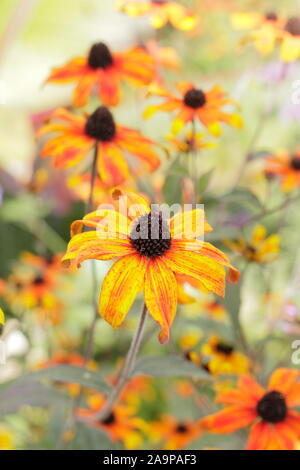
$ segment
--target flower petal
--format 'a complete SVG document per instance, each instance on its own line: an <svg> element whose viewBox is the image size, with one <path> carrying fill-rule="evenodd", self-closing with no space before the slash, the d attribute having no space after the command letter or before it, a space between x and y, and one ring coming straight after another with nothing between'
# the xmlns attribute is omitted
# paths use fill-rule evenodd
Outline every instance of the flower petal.
<svg viewBox="0 0 300 470"><path fill-rule="evenodd" d="M207 417L202 420L205 428L211 432L216 433L232 433L253 423L257 417L254 411L240 406L229 406L223 410Z"/></svg>
<svg viewBox="0 0 300 470"><path fill-rule="evenodd" d="M271 446L274 439L272 430L272 426L270 423L263 421L259 421L252 426L249 436L249 438L246 449L249 450L264 450Z"/></svg>
<svg viewBox="0 0 300 470"><path fill-rule="evenodd" d="M169 340L169 330L176 313L177 299L177 281L173 273L166 265L163 261L158 258L154 260L150 260L146 274L145 281L145 301L150 314L160 325L162 329L161 333L159 335L159 341L164 344Z"/></svg>
<svg viewBox="0 0 300 470"><path fill-rule="evenodd" d="M274 372L270 378L268 388L270 390L276 390L286 395L287 395L294 385L296 381L299 376L299 370L283 368L279 368Z"/></svg>
<svg viewBox="0 0 300 470"><path fill-rule="evenodd" d="M99 175L104 184L112 187L123 183L129 176L128 167L122 152L117 146L111 143L105 144L102 143L98 145L99 152L98 155L98 167Z"/></svg>
<svg viewBox="0 0 300 470"><path fill-rule="evenodd" d="M205 214L203 209L197 209L195 210L189 211L175 214L170 220L170 232L173 239L192 239L196 237L201 236L206 233L211 231L212 227L206 222Z"/></svg>
<svg viewBox="0 0 300 470"><path fill-rule="evenodd" d="M126 256L115 262L104 279L100 296L99 312L102 317L115 328L118 328L122 323L125 317L132 305L137 295L142 288L144 281L147 264L146 258L135 254Z"/></svg>
<svg viewBox="0 0 300 470"><path fill-rule="evenodd" d="M182 274L196 279L203 283L206 289L215 293L220 296L224 296L225 286L225 269L217 262L207 257L195 252L185 251L178 251L175 249L170 249L164 256L164 260L170 268L177 274Z"/></svg>

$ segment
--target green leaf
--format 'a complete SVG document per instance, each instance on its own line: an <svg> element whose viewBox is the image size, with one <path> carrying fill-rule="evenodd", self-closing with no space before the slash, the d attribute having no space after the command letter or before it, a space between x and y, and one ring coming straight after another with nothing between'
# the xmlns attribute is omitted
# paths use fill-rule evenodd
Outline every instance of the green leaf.
<svg viewBox="0 0 300 470"><path fill-rule="evenodd" d="M224 306L228 312L237 338L240 330L240 324L239 317L241 302L241 294L242 276L238 283L232 285L227 282L225 298L223 302Z"/></svg>
<svg viewBox="0 0 300 470"><path fill-rule="evenodd" d="M246 207L248 207L252 209L260 209L260 211L263 207L262 204L257 197L253 192L246 188L236 188L231 192L224 195L223 194L222 200L224 200L235 205Z"/></svg>
<svg viewBox="0 0 300 470"><path fill-rule="evenodd" d="M201 195L202 194L205 192L209 184L213 170L209 170L209 171L205 173L201 176L200 177L197 182L197 194Z"/></svg>
<svg viewBox="0 0 300 470"><path fill-rule="evenodd" d="M204 380L212 380L210 375L204 370L199 368L191 362L187 361L179 356L171 355L167 356L156 356L141 358L136 365L133 372L134 375L147 375L158 378L173 377L192 377Z"/></svg>
<svg viewBox="0 0 300 470"><path fill-rule="evenodd" d="M36 196L29 194L21 194L13 199L9 199L5 201L1 208L1 215L2 219L6 221L24 225L25 226L29 226L49 214L51 209L51 205L44 202L42 204Z"/></svg>
<svg viewBox="0 0 300 470"><path fill-rule="evenodd" d="M20 379L1 389L0 394L0 416L15 412L22 406L27 405L37 407L42 407L62 403L68 401L69 397L53 389L47 387L41 384Z"/></svg>
<svg viewBox="0 0 300 470"><path fill-rule="evenodd" d="M75 450L112 450L116 449L116 445L110 441L108 437L105 433L98 429L90 427L80 423L78 423L77 430L73 440L72 439L71 448Z"/></svg>
<svg viewBox="0 0 300 470"><path fill-rule="evenodd" d="M67 365L59 365L45 368L41 370L28 374L26 377L32 380L39 380L48 379L61 382L68 383L76 383L88 388L94 389L100 391L105 394L109 393L109 387L103 379L99 373L89 370L83 367Z"/></svg>
<svg viewBox="0 0 300 470"><path fill-rule="evenodd" d="M182 195L181 194L181 182L184 177L188 176L187 168L183 167L179 164L178 158L177 157L168 170L167 175L163 189L164 198L167 204L171 205L172 204L181 202Z"/></svg>

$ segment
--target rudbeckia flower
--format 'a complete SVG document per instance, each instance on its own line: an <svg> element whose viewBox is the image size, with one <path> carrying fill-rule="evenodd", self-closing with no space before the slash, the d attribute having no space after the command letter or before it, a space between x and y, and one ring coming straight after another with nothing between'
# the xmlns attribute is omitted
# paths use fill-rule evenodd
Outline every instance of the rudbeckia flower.
<svg viewBox="0 0 300 470"><path fill-rule="evenodd" d="M282 61L287 62L292 62L298 60L300 56L300 17L296 16L288 18L286 22L279 32L279 40L281 41L280 50L280 57Z"/></svg>
<svg viewBox="0 0 300 470"><path fill-rule="evenodd" d="M71 229L72 237L62 262L67 266L72 265L79 267L82 261L89 259L107 260L119 257L103 281L99 307L100 313L106 321L116 328L121 325L139 291L144 290L144 299L150 314L162 329L159 338L162 343L168 342L171 327L176 311L178 292L176 274L183 274L192 279L196 279L203 290L213 292L223 297L225 288L225 266L229 267L230 281L236 272L222 252L210 244L196 239L212 229L206 221L203 209L175 214L168 222L155 206L150 208L147 202L141 197L130 192L126 197L119 195L119 204L125 201L130 210L126 214L112 210L105 210L88 214L81 220L73 222ZM89 227L89 231L81 233L83 227ZM138 215L131 212L138 207Z"/></svg>
<svg viewBox="0 0 300 470"><path fill-rule="evenodd" d="M136 416L136 408L123 400L115 406L109 416L105 419L101 421L93 421L93 416L98 414L105 404L105 397L101 394L96 394L88 397L87 402L89 408L85 409L81 408L77 409L77 416L82 419L90 422L90 426L95 427L105 432L113 442L122 442L126 450L130 450L138 448L142 445L143 441L142 431L144 431L146 427L146 423L140 418Z"/></svg>
<svg viewBox="0 0 300 470"><path fill-rule="evenodd" d="M149 424L149 429L150 439L156 442L163 442L162 447L163 450L176 450L183 449L189 445L195 439L200 437L201 433L201 428L190 421L180 421L170 415L163 415L160 421L154 422Z"/></svg>
<svg viewBox="0 0 300 470"><path fill-rule="evenodd" d="M78 57L73 59L62 66L54 68L46 81L47 83L64 84L75 82L77 84L73 94L73 105L77 107L85 106L94 89L97 88L99 97L102 103L107 106L115 106L120 102L121 96L121 81L129 82L135 86L148 85L154 78L155 69L153 60L149 54L143 49L139 47L135 47L125 52L112 52L105 43L99 42L92 46L87 57Z"/></svg>
<svg viewBox="0 0 300 470"><path fill-rule="evenodd" d="M177 2L165 0L148 0L144 1L134 0L121 0L118 5L118 9L130 16L137 17L149 14L152 27L159 29L161 28L170 22L174 28L186 31L191 31L197 26L197 17L184 6Z"/></svg>
<svg viewBox="0 0 300 470"><path fill-rule="evenodd" d="M172 143L176 151L181 154L188 154L195 150L200 150L214 147L216 143L212 142L208 142L204 141L204 133L197 133L193 137L193 130L188 130L185 134L183 138L179 138L172 135L168 136L168 140Z"/></svg>
<svg viewBox="0 0 300 470"><path fill-rule="evenodd" d="M211 335L207 344L204 344L201 348L201 353L203 360L201 362L207 364L209 372L212 374L244 374L249 372L250 361L245 355L238 351L230 344L221 340L217 335Z"/></svg>
<svg viewBox="0 0 300 470"><path fill-rule="evenodd" d="M266 232L266 227L259 225L254 228L251 239L250 243L244 239L240 238L235 241L229 240L223 241L230 249L244 257L247 260L251 262L263 263L267 263L275 260L279 252L280 235L276 234L273 234L267 237Z"/></svg>
<svg viewBox="0 0 300 470"><path fill-rule="evenodd" d="M246 427L251 426L247 447L248 450L294 450L300 437L300 414L292 408L300 406L300 385L297 381L300 372L294 369L279 368L272 374L266 391L252 376L245 375L240 378L237 389L221 391L215 401L225 405L224 410L202 419L202 426L211 432L219 434L228 434Z"/></svg>
<svg viewBox="0 0 300 470"><path fill-rule="evenodd" d="M264 170L267 175L276 175L280 178L282 190L285 192L289 192L291 191L300 185L300 150L296 150L295 152L291 154L288 151L282 150L273 155L268 157L267 156Z"/></svg>
<svg viewBox="0 0 300 470"><path fill-rule="evenodd" d="M236 29L245 30L253 30L241 39L241 44L252 42L257 51L263 55L267 55L273 52L278 38L278 33L281 27L284 23L284 20L278 16L276 12L269 11L263 14L252 12L237 12L232 15L232 24Z"/></svg>
<svg viewBox="0 0 300 470"><path fill-rule="evenodd" d="M97 167L99 176L103 184L110 187L121 184L129 177L129 170L123 153L133 154L149 171L153 171L160 165L160 159L151 147L156 144L144 136L138 131L117 125L112 114L108 108L101 106L94 111L90 116L86 117L77 116L64 109L58 109L53 113L52 118L62 120L64 124L51 123L44 126L38 132L39 136L52 132L58 133L58 136L51 139L41 148L41 157L53 156L54 164L57 168L68 168L74 166L84 159L91 149L97 145Z"/></svg>
<svg viewBox="0 0 300 470"><path fill-rule="evenodd" d="M222 110L224 106L234 102L227 98L220 86L215 86L210 90L206 92L201 89L197 88L191 82L180 82L175 85L182 96L178 97L172 93L160 86L154 85L149 88L149 94L159 96L165 100L162 104L147 106L143 117L148 118L158 111L172 112L173 111L179 111L173 122L172 128L172 132L176 134L181 131L188 122L199 120L202 125L207 128L212 135L217 136L221 135L221 128L220 123L223 122L238 128L242 128L242 122L241 117L237 114L228 113Z"/></svg>

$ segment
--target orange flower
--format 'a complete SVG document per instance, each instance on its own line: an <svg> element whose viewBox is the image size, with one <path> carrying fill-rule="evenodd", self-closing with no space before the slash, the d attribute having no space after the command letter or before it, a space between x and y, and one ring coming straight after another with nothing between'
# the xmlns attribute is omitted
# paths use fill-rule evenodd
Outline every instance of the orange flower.
<svg viewBox="0 0 300 470"><path fill-rule="evenodd" d="M267 157L264 172L265 170L266 175L276 175L280 177L282 190L285 192L289 192L296 188L296 187L300 185L300 150L296 150L293 154L289 154L289 152L284 150L279 150L275 155Z"/></svg>
<svg viewBox="0 0 300 470"><path fill-rule="evenodd" d="M173 121L172 130L175 134L181 131L188 122L192 122L198 119L202 125L206 127L212 135L217 136L221 135L221 128L220 123L223 122L238 128L242 128L242 122L241 117L237 114L226 113L222 108L233 101L227 98L220 86L216 86L206 93L201 89L195 88L193 84L189 82L181 82L176 84L178 90L183 96L180 98L158 85L152 85L149 90L150 94L159 96L165 99L164 103L157 105L151 105L145 110L144 117L148 118L158 111L162 111L169 112L178 110L180 112Z"/></svg>
<svg viewBox="0 0 300 470"><path fill-rule="evenodd" d="M204 142L204 133L197 133L194 137L192 132L194 131L190 130L185 133L184 139L177 138L172 135L168 136L168 140L172 143L177 152L182 153L189 153L195 150L200 150L208 148L211 148L215 146L215 142Z"/></svg>
<svg viewBox="0 0 300 470"><path fill-rule="evenodd" d="M136 47L124 52L112 53L105 43L100 42L93 45L90 50L88 57L78 57L73 59L62 66L54 68L47 80L48 83L63 84L77 82L73 97L73 105L77 107L86 105L90 96L95 88L98 88L99 99L107 106L115 106L120 102L121 96L121 89L120 84L122 80L131 83L136 86L149 84L154 79L154 65L153 60L149 54L141 48Z"/></svg>
<svg viewBox="0 0 300 470"><path fill-rule="evenodd" d="M146 306L154 319L161 326L160 341L165 344L169 338L169 333L176 311L178 293L176 274L184 274L190 279L196 279L204 292L211 291L223 297L225 288L225 266L229 267L231 277L237 270L231 266L226 256L211 244L197 240L195 236L200 236L212 229L206 221L204 211L199 209L177 214L167 221L155 205L150 207L142 197L129 192L126 196L119 195L119 205L126 204L129 209L126 214L106 209L88 214L81 220L73 222L71 229L73 237L69 243L67 252L63 259L65 265L74 265L79 267L81 262L87 259L107 260L119 257L103 281L99 309L101 315L115 328L121 325L137 294L143 289ZM81 233L83 227L89 227L89 231Z"/></svg>
<svg viewBox="0 0 300 470"><path fill-rule="evenodd" d="M165 450L177 450L182 449L188 446L192 441L200 436L202 431L201 431L200 427L189 421L179 421L171 415L165 415L160 419L162 420L149 424L150 431L150 437L154 442L163 441L163 446L161 447Z"/></svg>
<svg viewBox="0 0 300 470"><path fill-rule="evenodd" d="M88 409L78 408L77 415L84 420L90 420L90 426L98 428L106 433L113 442L123 442L126 450L135 449L141 446L143 440L141 431L145 430L146 424L140 417L135 416L136 410L134 406L130 405L123 401L119 402L108 417L102 421L93 421L92 419L103 407L105 403L105 397L100 394L98 394L87 397L87 402L89 407Z"/></svg>
<svg viewBox="0 0 300 470"><path fill-rule="evenodd" d="M131 16L136 17L142 16L150 14L150 20L153 27L158 29L161 28L170 22L174 28L186 31L191 31L197 26L197 20L195 15L182 5L174 1L156 0L147 0L142 2L135 0L120 0L118 7L121 11Z"/></svg>
<svg viewBox="0 0 300 470"><path fill-rule="evenodd" d="M129 176L129 170L123 154L127 152L133 155L152 172L159 166L160 161L158 156L151 148L155 143L145 137L138 131L117 125L110 110L103 106L96 109L96 111L86 118L75 115L64 109L59 109L54 112L52 117L66 122L66 124L47 124L41 128L38 134L40 136L52 131L60 135L49 140L43 147L40 156L45 157L53 156L55 167L62 168L72 167L81 161L96 144L98 153L97 164L99 176L103 184L111 187L123 183Z"/></svg>
<svg viewBox="0 0 300 470"><path fill-rule="evenodd" d="M293 369L278 368L271 376L267 391L250 376L245 375L240 378L237 389L220 391L215 401L225 404L225 409L203 419L201 425L211 432L223 434L232 433L251 424L251 428L247 446L247 450L293 450L300 437L300 414L292 408L300 406L300 383L296 382L300 371Z"/></svg>

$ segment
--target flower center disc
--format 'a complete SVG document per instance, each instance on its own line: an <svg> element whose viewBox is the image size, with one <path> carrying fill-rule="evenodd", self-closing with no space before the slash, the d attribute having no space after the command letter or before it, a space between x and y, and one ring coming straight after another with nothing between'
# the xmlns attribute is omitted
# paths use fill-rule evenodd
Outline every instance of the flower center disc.
<svg viewBox="0 0 300 470"><path fill-rule="evenodd" d="M202 90L198 89L191 89L185 94L184 99L184 103L188 106L194 109L200 108L200 107L204 106L206 102L206 98L204 93Z"/></svg>
<svg viewBox="0 0 300 470"><path fill-rule="evenodd" d="M90 50L88 58L88 64L90 68L95 69L105 69L113 65L113 58L111 53L108 47L104 43L100 42L93 45Z"/></svg>
<svg viewBox="0 0 300 470"><path fill-rule="evenodd" d="M284 396L280 392L276 391L270 391L264 395L258 403L256 410L263 420L273 423L278 423L284 421L287 414L287 409L286 402Z"/></svg>
<svg viewBox="0 0 300 470"><path fill-rule="evenodd" d="M109 425L114 423L115 421L115 416L113 412L111 412L110 415L106 416L108 417L106 418L100 422L102 424Z"/></svg>
<svg viewBox="0 0 300 470"><path fill-rule="evenodd" d="M234 349L231 345L228 345L224 343L220 342L218 343L217 343L216 347L215 347L218 353L219 352L229 356L230 355L233 353Z"/></svg>
<svg viewBox="0 0 300 470"><path fill-rule="evenodd" d="M182 433L182 434L187 432L188 430L186 425L181 423L182 424L178 424L176 428L176 432L178 433Z"/></svg>
<svg viewBox="0 0 300 470"><path fill-rule="evenodd" d="M271 12L267 12L265 15L265 19L271 21L276 21L278 18L277 14L275 12L269 11Z"/></svg>
<svg viewBox="0 0 300 470"><path fill-rule="evenodd" d="M290 17L287 21L285 26L285 30L291 34L291 35L296 36L300 35L300 18L298 17Z"/></svg>
<svg viewBox="0 0 300 470"><path fill-rule="evenodd" d="M293 157L292 158L290 164L291 168L297 171L300 171L300 158L295 156Z"/></svg>
<svg viewBox="0 0 300 470"><path fill-rule="evenodd" d="M130 237L131 245L141 254L149 258L155 258L162 255L171 248L171 238L168 224L163 219L161 213L151 213L140 216L137 220L131 232Z"/></svg>
<svg viewBox="0 0 300 470"><path fill-rule="evenodd" d="M85 132L88 136L100 141L107 142L112 140L116 133L116 126L111 112L106 107L102 106L97 108L95 112L88 117L85 127Z"/></svg>

